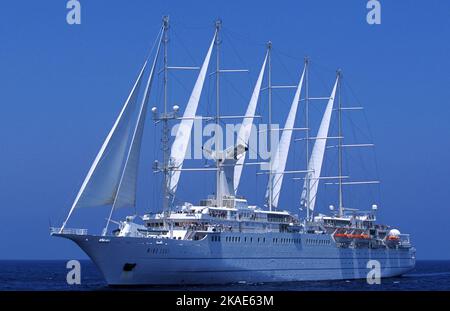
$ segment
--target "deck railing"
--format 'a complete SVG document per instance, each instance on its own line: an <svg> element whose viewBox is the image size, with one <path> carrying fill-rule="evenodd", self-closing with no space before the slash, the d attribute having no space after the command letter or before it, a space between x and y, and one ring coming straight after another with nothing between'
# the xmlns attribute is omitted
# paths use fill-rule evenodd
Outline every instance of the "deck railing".
<svg viewBox="0 0 450 311"><path fill-rule="evenodd" d="M408 234L400 234L398 235L399 239L399 245L405 247L409 247L411 246L410 239L410 235Z"/></svg>
<svg viewBox="0 0 450 311"><path fill-rule="evenodd" d="M50 229L50 233L52 234L56 234L60 233L65 234L84 235L87 235L88 231L87 229L69 228L64 228L61 232L61 228L55 227L51 227Z"/></svg>

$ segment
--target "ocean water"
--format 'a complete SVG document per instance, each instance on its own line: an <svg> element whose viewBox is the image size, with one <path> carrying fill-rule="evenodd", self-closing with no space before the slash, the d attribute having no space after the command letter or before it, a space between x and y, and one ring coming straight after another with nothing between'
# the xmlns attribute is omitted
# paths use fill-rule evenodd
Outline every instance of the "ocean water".
<svg viewBox="0 0 450 311"><path fill-rule="evenodd" d="M346 291L365 290L409 291L413 290L420 291L446 291L450 290L450 261L439 261L417 261L415 270L401 277L396 278L382 279L381 285L368 285L365 280L298 282L251 284L232 284L224 286L163 286L139 287L139 290L152 290L156 291L169 290L198 291L196 290L227 291L304 291L312 290L317 291ZM49 290L78 291L94 291L129 290L125 288L112 288L108 287L95 265L89 260L81 261L81 285L68 285L66 281L67 272L66 261L59 260L57 261L0 261L0 291L45 291Z"/></svg>

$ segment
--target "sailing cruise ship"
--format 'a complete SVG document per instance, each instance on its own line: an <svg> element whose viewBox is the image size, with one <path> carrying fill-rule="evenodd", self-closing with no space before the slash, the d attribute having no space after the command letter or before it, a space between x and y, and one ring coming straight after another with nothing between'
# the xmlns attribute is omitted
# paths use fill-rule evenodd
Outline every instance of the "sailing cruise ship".
<svg viewBox="0 0 450 311"><path fill-rule="evenodd" d="M51 235L72 240L92 259L109 285L213 284L356 279L365 279L374 266L373 262L379 262L380 277L400 276L415 267L415 250L410 242L409 235L389 226L377 223L377 205L372 205L369 211L345 207L343 192L347 185L361 185L378 183L374 181L353 180L343 172L343 148L364 147L370 144L345 144L342 127L342 112L356 107L343 107L340 96L342 73L338 71L330 95L322 98L326 105L318 129L312 129L306 120L305 128L296 128L295 123L300 105L306 105L306 114L311 98L308 93L309 60L305 60L290 108L273 155L261 173L268 176L264 206L251 205L244 197L237 195L241 177L245 170L249 143L260 94L264 89L269 95L269 132L271 128L272 91L277 87L271 83L272 43L268 43L264 59L244 116L235 116L243 120L237 134L237 143L222 150L204 150L216 164L212 167L183 168L190 142L194 121L200 119L214 121L217 126L228 117L219 115L219 75L226 70L220 68L221 21L216 21L214 34L200 68L170 67L167 62L169 19L165 17L150 55L145 62L118 117L100 149L61 227L51 229ZM142 141L147 116L152 115L154 123L162 126L162 162L154 161L153 170L163 175L162 200L161 205L152 207L153 211L139 216L135 213L120 221L113 220L115 212L122 208L136 208L136 194ZM184 171L215 172L215 193L195 204L191 202L178 204L179 200L175 200L181 175ZM178 106L167 109L167 72L176 69L197 69L198 76L182 115ZM106 224L101 233L92 235L85 229L72 229L67 225L75 211L83 207L106 207L110 207ZM217 89L216 99L217 113L212 117L199 117L197 112L203 88L214 52L216 57L214 72ZM305 133L306 170L288 171L286 166L293 133L298 130ZM337 187L336 207L329 205L329 215L316 212L319 185L324 182ZM301 175L298 197L291 201L291 206L280 206L279 199L282 194L283 178L289 174ZM154 107L148 110L148 104L154 78L159 74L164 74L164 100L162 112ZM338 168L336 176L327 176L322 172L327 147L336 147ZM330 129L333 114L337 119L338 136L331 136ZM178 125L172 144L169 135L173 123ZM299 216L291 211L300 209L305 215ZM262 86L267 79L267 87Z"/></svg>

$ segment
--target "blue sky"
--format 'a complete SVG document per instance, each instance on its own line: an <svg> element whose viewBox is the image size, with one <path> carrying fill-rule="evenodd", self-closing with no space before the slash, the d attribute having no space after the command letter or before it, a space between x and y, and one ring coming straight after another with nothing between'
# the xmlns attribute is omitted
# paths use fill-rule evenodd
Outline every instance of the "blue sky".
<svg viewBox="0 0 450 311"><path fill-rule="evenodd" d="M0 211L0 259L33 259L78 258L84 255L70 242L49 237L48 231L49 219L57 226L67 212L90 165L122 105L160 26L161 16L169 14L172 22L171 49L169 56L174 65L200 65L212 36L214 20L219 16L224 22L223 67L244 67L251 70L247 75L225 78L223 89L224 112L243 113L264 54L266 41L272 40L274 45L274 78L277 83L296 83L305 54L312 59L312 94L323 96L330 92L337 67L343 68L345 80L357 96L346 96L348 106L363 104L376 148L378 174L382 182L381 195L373 198L380 207L380 220L411 234L419 259L450 259L448 240L450 233L449 183L450 169L450 74L450 3L446 1L382 1L382 25L367 25L365 1L259 1L254 3L239 1L82 1L82 25L67 25L65 1L2 1L0 12ZM150 166L158 151L157 129L149 123L145 138L149 145L144 153L140 210L153 209L157 206L160 176L151 174ZM194 77L191 72L171 77L170 101L184 108ZM213 180L189 175L180 189L180 196L194 201L208 194ZM265 183L249 170L242 191L254 202L261 204ZM283 124L292 93L277 94L274 118ZM296 207L290 205L298 199L298 184L290 182L279 203L294 212ZM205 114L214 112L212 82L208 80L199 111ZM96 217L103 220L105 212L84 210L79 213L75 224L89 223ZM320 208L323 212L334 199L324 199ZM189 180L193 181L198 191L192 191ZM294 154L288 163L294 168ZM258 111L263 114L268 110L262 106ZM300 156L302 147L293 148ZM159 106L156 94L152 100Z"/></svg>

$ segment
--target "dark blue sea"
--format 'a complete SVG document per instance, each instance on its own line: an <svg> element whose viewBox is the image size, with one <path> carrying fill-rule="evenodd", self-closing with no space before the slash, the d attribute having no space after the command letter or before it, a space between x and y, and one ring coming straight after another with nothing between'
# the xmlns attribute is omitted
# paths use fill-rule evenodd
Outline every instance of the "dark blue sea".
<svg viewBox="0 0 450 311"><path fill-rule="evenodd" d="M225 291L307 291L311 290L320 291L353 291L358 290L417 291L446 291L450 290L450 261L417 261L415 270L401 277L382 280L380 285L368 285L365 280L323 281L256 284L235 284L223 286L165 286L139 287L139 290L173 290L194 291L198 290ZM7 291L45 291L49 290L78 291L94 291L127 290L127 288L111 288L107 286L100 273L93 263L89 260L81 261L81 285L68 285L66 281L67 272L66 261L0 261L0 290Z"/></svg>

